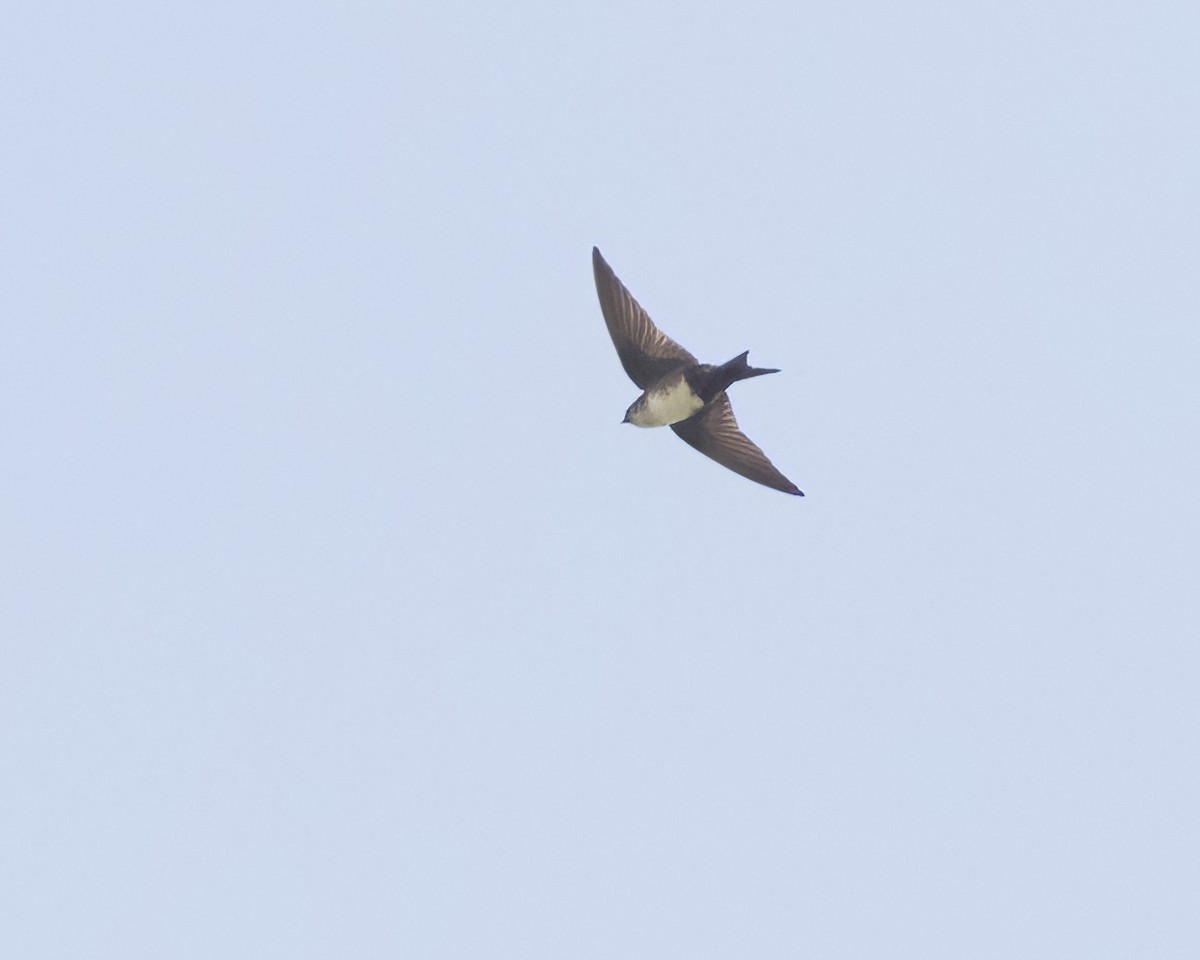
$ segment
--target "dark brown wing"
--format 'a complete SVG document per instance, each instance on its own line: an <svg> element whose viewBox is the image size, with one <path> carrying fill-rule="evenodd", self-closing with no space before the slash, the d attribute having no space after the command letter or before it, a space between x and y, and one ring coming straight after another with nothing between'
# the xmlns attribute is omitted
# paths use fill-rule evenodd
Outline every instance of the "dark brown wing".
<svg viewBox="0 0 1200 960"><path fill-rule="evenodd" d="M625 371L638 387L644 389L681 365L697 363L693 355L659 330L607 264L598 249L593 247L593 262L596 286L604 319Z"/></svg>
<svg viewBox="0 0 1200 960"><path fill-rule="evenodd" d="M671 425L671 429L684 441L702 453L742 476L782 492L802 496L802 492L777 469L759 448L740 431L726 393L722 392L708 405L694 416Z"/></svg>

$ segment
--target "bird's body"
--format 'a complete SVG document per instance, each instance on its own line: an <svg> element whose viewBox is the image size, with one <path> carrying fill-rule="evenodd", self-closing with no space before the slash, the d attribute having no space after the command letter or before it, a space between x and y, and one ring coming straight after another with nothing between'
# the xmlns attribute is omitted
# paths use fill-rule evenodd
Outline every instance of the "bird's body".
<svg viewBox="0 0 1200 960"><path fill-rule="evenodd" d="M644 428L671 425L691 417L703 408L704 402L681 369L669 374L646 390L627 410L625 421Z"/></svg>
<svg viewBox="0 0 1200 960"><path fill-rule="evenodd" d="M597 290L608 330L627 374L644 392L627 410L624 421L640 427L670 426L677 435L694 448L741 475L783 492L804 496L739 429L725 390L734 382L779 371L748 366L747 351L721 365L701 364L687 351L660 331L612 271L597 248L593 248L593 263Z"/></svg>

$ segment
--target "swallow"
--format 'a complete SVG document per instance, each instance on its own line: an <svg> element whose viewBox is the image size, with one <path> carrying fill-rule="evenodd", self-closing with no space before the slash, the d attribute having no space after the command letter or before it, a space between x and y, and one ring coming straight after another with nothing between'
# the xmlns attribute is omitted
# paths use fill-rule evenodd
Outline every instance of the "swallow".
<svg viewBox="0 0 1200 960"><path fill-rule="evenodd" d="M622 366L642 393L629 407L622 422L645 428L668 426L686 443L735 473L776 490L802 497L802 491L776 468L759 447L739 429L726 391L735 382L781 371L777 369L750 367L747 351L720 365L700 364L692 354L662 332L624 286L595 246L592 251L595 280L602 313Z"/></svg>

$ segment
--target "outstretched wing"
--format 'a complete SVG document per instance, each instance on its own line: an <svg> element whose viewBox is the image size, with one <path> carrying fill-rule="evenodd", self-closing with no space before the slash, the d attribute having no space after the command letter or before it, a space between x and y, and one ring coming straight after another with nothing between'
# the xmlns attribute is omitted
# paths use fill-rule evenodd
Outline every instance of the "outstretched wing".
<svg viewBox="0 0 1200 960"><path fill-rule="evenodd" d="M613 272L598 249L593 247L593 263L596 286L604 319L623 367L631 379L639 388L644 389L677 367L698 362L692 354L661 332Z"/></svg>
<svg viewBox="0 0 1200 960"><path fill-rule="evenodd" d="M777 490L802 497L802 492L775 467L762 451L740 431L727 395L723 392L695 416L671 425L671 429L688 444L712 459L744 477Z"/></svg>

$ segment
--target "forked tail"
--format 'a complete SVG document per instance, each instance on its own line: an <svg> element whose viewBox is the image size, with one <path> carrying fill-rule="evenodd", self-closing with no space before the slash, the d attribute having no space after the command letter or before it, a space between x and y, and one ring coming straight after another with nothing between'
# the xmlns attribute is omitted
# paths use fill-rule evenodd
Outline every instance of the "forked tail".
<svg viewBox="0 0 1200 960"><path fill-rule="evenodd" d="M723 385L722 389L735 382L753 377L780 372L777 368L756 368L749 365L747 360L748 350L718 367L719 378Z"/></svg>

